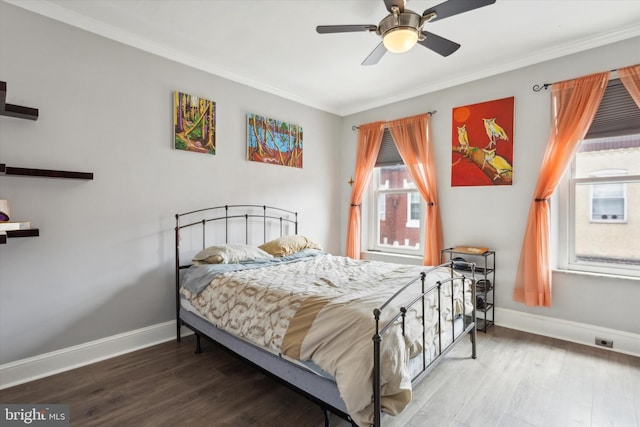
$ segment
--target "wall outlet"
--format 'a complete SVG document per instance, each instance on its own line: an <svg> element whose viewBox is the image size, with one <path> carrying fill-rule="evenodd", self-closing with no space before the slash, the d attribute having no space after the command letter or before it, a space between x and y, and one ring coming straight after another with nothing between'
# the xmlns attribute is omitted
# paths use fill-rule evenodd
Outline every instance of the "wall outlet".
<svg viewBox="0 0 640 427"><path fill-rule="evenodd" d="M595 344L599 346L610 348L613 348L613 340L602 338L596 337L595 340Z"/></svg>

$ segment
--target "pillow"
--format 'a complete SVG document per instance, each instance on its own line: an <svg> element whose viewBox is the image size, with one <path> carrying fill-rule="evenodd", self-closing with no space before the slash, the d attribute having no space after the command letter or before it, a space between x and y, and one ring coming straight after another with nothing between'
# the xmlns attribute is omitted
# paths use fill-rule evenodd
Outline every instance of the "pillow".
<svg viewBox="0 0 640 427"><path fill-rule="evenodd" d="M268 242L258 247L261 249L274 256L279 257L290 255L292 254L308 248L322 250L321 246L315 242L301 235L286 235Z"/></svg>
<svg viewBox="0 0 640 427"><path fill-rule="evenodd" d="M201 251L193 257L192 261L194 265L227 263L238 263L243 261L268 258L272 258L272 256L263 250L254 246L239 244L227 244L223 245L213 246L208 247Z"/></svg>

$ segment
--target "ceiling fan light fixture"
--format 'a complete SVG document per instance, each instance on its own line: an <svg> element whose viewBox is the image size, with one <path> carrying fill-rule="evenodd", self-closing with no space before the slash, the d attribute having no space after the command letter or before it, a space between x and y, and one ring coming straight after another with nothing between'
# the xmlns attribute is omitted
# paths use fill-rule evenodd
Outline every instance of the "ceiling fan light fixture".
<svg viewBox="0 0 640 427"><path fill-rule="evenodd" d="M417 42L420 35L421 21L422 17L415 12L405 9L403 12L390 14L381 21L378 27L377 33L382 37L385 48L394 53L401 53L406 52L412 48Z"/></svg>
<svg viewBox="0 0 640 427"><path fill-rule="evenodd" d="M405 53L417 44L419 34L417 30L413 28L400 27L391 29L384 34L383 39L383 43L387 50L394 53Z"/></svg>

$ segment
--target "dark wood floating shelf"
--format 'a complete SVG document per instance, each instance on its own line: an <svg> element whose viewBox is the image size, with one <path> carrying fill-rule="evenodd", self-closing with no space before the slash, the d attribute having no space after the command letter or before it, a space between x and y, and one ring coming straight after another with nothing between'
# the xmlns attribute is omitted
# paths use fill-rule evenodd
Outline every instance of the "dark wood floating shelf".
<svg viewBox="0 0 640 427"><path fill-rule="evenodd" d="M8 238L31 237L35 237L39 236L39 229L27 229L23 230L10 230L6 231L6 234L0 234L0 244L6 244L7 237Z"/></svg>
<svg viewBox="0 0 640 427"><path fill-rule="evenodd" d="M7 86L6 82L0 81L0 116L5 116L25 119L34 120L38 120L39 111L38 109L16 105L6 103Z"/></svg>
<svg viewBox="0 0 640 427"><path fill-rule="evenodd" d="M72 179L93 180L93 173L87 172L62 171L56 170L11 167L4 164L0 164L0 175L34 176L41 177L66 178Z"/></svg>

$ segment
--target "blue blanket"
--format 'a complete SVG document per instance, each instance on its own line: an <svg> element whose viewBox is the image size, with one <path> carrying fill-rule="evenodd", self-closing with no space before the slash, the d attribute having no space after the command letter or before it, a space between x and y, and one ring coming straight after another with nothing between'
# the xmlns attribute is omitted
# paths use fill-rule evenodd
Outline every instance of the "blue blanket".
<svg viewBox="0 0 640 427"><path fill-rule="evenodd" d="M219 264L193 265L189 267L183 279L183 287L193 294L198 295L202 290L206 288L213 279L218 276L225 273L258 268L284 263L296 262L303 259L307 259L326 253L315 249L305 249L296 253L286 256L255 260L250 260L234 264Z"/></svg>

